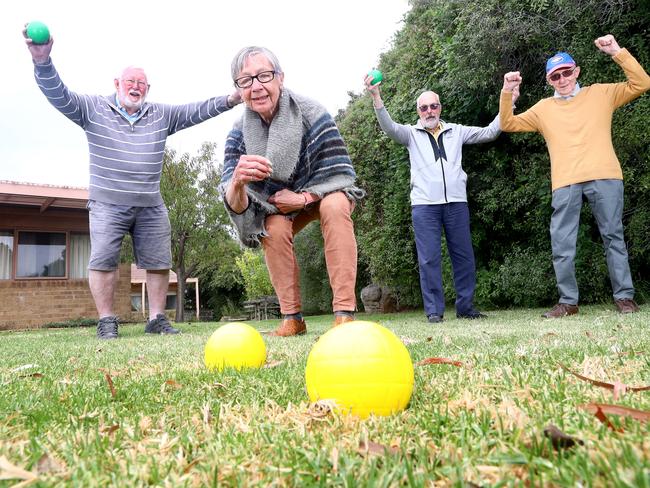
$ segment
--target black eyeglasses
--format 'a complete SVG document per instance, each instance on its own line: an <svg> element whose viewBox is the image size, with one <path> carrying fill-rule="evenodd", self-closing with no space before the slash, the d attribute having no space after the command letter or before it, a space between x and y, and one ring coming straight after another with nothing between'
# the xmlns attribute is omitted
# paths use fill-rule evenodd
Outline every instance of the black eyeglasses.
<svg viewBox="0 0 650 488"><path fill-rule="evenodd" d="M425 112L429 109L432 110L436 110L442 106L438 103L432 103L428 105L421 105L418 107L421 112Z"/></svg>
<svg viewBox="0 0 650 488"><path fill-rule="evenodd" d="M564 71L555 73L549 76L548 79L554 82L558 81L561 77L568 78L572 75L575 69L575 67L573 67L573 68L565 70Z"/></svg>
<svg viewBox="0 0 650 488"><path fill-rule="evenodd" d="M254 76L246 76L238 78L234 82L237 87L241 88L245 88L250 87L256 78L260 83L267 83L273 80L275 76L276 72L274 71L263 71Z"/></svg>

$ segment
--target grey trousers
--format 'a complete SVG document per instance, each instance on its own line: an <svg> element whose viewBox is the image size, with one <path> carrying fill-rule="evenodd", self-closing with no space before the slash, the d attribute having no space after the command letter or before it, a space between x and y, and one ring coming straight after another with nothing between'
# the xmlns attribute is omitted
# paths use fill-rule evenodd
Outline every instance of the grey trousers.
<svg viewBox="0 0 650 488"><path fill-rule="evenodd" d="M583 194L589 203L592 213L596 220L603 243L614 299L633 298L634 290L629 266L627 249L625 244L622 220L624 193L622 180L609 179L605 180L595 180L563 187L553 191L552 202L553 213L551 218L550 231L554 266L559 294L559 303L578 304L579 295L575 272L576 245Z"/></svg>

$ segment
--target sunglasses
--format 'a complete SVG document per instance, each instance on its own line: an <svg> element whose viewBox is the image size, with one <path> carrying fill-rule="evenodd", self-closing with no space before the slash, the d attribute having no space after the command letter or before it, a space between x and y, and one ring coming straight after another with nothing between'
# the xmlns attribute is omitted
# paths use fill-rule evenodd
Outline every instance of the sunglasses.
<svg viewBox="0 0 650 488"><path fill-rule="evenodd" d="M571 76L576 68L574 66L573 68L565 70L561 72L555 73L549 76L548 78L549 80L554 82L559 81L561 77L568 78Z"/></svg>
<svg viewBox="0 0 650 488"><path fill-rule="evenodd" d="M436 110L442 106L438 103L432 103L428 105L421 105L418 107L421 112L425 112L429 109L432 110Z"/></svg>

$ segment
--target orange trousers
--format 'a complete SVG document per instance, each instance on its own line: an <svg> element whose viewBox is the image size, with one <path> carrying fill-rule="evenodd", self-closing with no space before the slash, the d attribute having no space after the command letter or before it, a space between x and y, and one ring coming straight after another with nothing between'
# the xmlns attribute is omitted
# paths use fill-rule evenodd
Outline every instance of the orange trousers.
<svg viewBox="0 0 650 488"><path fill-rule="evenodd" d="M323 237L326 263L330 284L333 294L332 311L356 311L355 289L357 268L357 247L351 215L354 205L342 192L335 192L328 195L300 212L294 219L278 214L268 216L265 221L267 236L261 240L271 281L279 301L282 314L293 314L301 311L301 301L299 277L299 269L294 250L294 236L312 221L319 220Z"/></svg>

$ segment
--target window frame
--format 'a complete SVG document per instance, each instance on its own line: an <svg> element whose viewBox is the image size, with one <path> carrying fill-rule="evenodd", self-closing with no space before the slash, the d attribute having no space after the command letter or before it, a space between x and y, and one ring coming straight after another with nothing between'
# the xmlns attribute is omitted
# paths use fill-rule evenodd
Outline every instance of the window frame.
<svg viewBox="0 0 650 488"><path fill-rule="evenodd" d="M48 281L55 280L69 280L69 273L70 235L69 237L70 231L65 231L24 229L15 229L14 231L13 280L18 281L23 281L44 280ZM64 276L47 276L25 277L21 277L17 276L17 272L19 244L19 235L21 232L32 233L59 234L64 234L65 238L65 272Z"/></svg>

